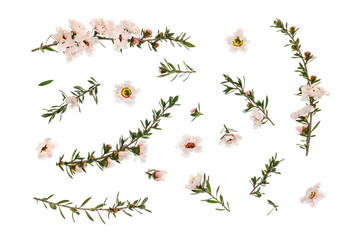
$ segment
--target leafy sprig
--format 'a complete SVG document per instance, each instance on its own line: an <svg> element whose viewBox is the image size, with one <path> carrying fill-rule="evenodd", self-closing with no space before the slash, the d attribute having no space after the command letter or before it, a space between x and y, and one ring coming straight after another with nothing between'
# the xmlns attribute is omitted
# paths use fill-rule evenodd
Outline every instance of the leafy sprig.
<svg viewBox="0 0 360 240"><path fill-rule="evenodd" d="M198 107L191 110L190 116L194 117L193 118L192 121L193 121L198 117L202 116L204 114L202 113L201 112L200 107L200 103L198 103Z"/></svg>
<svg viewBox="0 0 360 240"><path fill-rule="evenodd" d="M176 68L172 63L169 63L164 57L165 63L160 62L159 72L160 72L159 78L168 76L172 74L175 74L171 81L175 80L178 76L181 77L182 77L186 74L187 74L186 78L182 81L186 81L192 73L197 73L191 67L184 62L183 63L185 67L185 70L181 70L180 66L178 63Z"/></svg>
<svg viewBox="0 0 360 240"><path fill-rule="evenodd" d="M80 113L81 111L80 105L78 105L78 103L82 104L84 100L86 94L89 93L90 96L92 96L97 105L98 101L98 96L97 98L98 91L98 87L101 85L92 77L88 81L91 85L87 90L80 86L74 86L75 90L71 91L72 97L76 97L76 104L78 107ZM60 115L60 120L61 122L62 116L66 111L68 107L69 103L65 101L68 97L65 92L61 91L63 99L63 103L59 105L55 105L53 106L49 109L43 109L47 112L42 115L43 118L49 118L49 123L57 116L55 115Z"/></svg>
<svg viewBox="0 0 360 240"><path fill-rule="evenodd" d="M290 38L289 43L285 45L285 47L290 46L294 55L292 58L296 59L300 59L299 65L295 72L298 72L300 76L306 80L308 86L312 86L320 84L321 79L319 79L314 75L310 76L308 69L308 63L312 62L316 57L309 52L302 53L301 48L300 39L296 37L296 35L299 29L293 26L288 29L288 23L283 23L280 19L276 19L271 27L278 29L278 31L284 34ZM318 105L319 101L314 99L313 97L309 97L309 105L313 107L314 110L308 114L308 116L301 117L296 121L306 126L308 128L299 135L306 139L300 141L304 142L301 144L297 144L301 148L306 150L306 156L308 156L310 145L311 138L316 136L311 133L317 128L320 123L320 121L317 122L313 128L313 117L317 112L321 111ZM301 96L302 94L301 90L295 95Z"/></svg>
<svg viewBox="0 0 360 240"><path fill-rule="evenodd" d="M279 206L275 204L275 203L270 200L267 200L269 205L271 205L273 207L271 211L267 214L267 216L274 210L278 211L278 208Z"/></svg>
<svg viewBox="0 0 360 240"><path fill-rule="evenodd" d="M120 163L120 161L118 153L121 152L128 151L136 156L140 154L139 146L137 144L141 138L148 139L152 134L151 130L162 130L159 128L159 124L162 118L170 118L171 116L167 111L174 106L178 106L177 102L179 97L175 96L176 97L171 97L165 102L162 98L159 103L161 109L157 110L152 110L153 114L152 120L145 119L147 120L141 122L143 129L138 128L137 132L129 130L129 136L125 138L121 136L118 144L117 142L116 147L113 151L111 146L107 144L103 144L102 149L102 153L100 157L95 157L95 151L91 152L92 153L88 152L87 157L81 156L79 151L76 149L73 153L70 161L63 161L64 155L60 156L59 160L56 164L64 172L64 167L69 177L72 177L76 173L76 169L81 169L85 172L85 168L88 164L92 166L94 164L102 170L107 166L109 162L108 159Z"/></svg>
<svg viewBox="0 0 360 240"><path fill-rule="evenodd" d="M226 87L223 91L225 94L229 94L235 91L239 91L234 94L236 95L245 97L247 102L247 108L242 111L246 113L250 111L251 109L256 108L262 113L264 117L262 120L262 124L265 124L268 120L274 127L275 125L273 122L269 117L268 111L267 109L269 101L268 96L266 96L266 99L261 101L262 100L256 100L254 94L254 90L249 91L251 90L246 91L245 88L245 77L243 77L243 81L239 78L237 76L237 81L231 80L233 79L228 76L230 75L223 74L225 81L221 82L222 85Z"/></svg>
<svg viewBox="0 0 360 240"><path fill-rule="evenodd" d="M272 174L279 174L281 173L277 171L276 167L285 159L279 160L277 160L277 152L274 157L273 155L269 160L269 164L265 164L265 170L261 170L262 175L261 177L257 177L255 176L250 179L250 182L253 188L250 193L249 195L252 195L259 198L265 193L260 193L261 187L265 187L268 183L269 185L268 179L271 175Z"/></svg>
<svg viewBox="0 0 360 240"><path fill-rule="evenodd" d="M84 207L90 201L91 197L85 199L79 207L68 200L63 200L56 202L50 201L48 200L54 196L54 193L48 197L44 198L40 198L34 197L37 203L42 202L45 208L49 208L54 210L58 209L61 216L66 219L63 213L62 209L69 209L72 215L72 219L75 223L75 216L80 214L85 213L89 220L94 221L94 220L90 213L97 213L101 221L105 224L103 217L101 216L101 212L108 212L108 217L110 220L110 215L113 215L116 219L116 214L122 212L131 217L133 216L128 211L132 212L135 211L143 215L142 209L143 211L152 212L147 209L145 205L148 199L147 197L143 199L139 199L132 202L128 200L126 201L120 201L118 192L115 203L110 207L105 207L106 205L107 197L103 202L99 204L94 207Z"/></svg>
<svg viewBox="0 0 360 240"><path fill-rule="evenodd" d="M226 202L226 205L223 196L220 194L218 199L218 195L220 187L221 186L218 186L214 196L211 186L210 185L209 178L208 176L207 178L205 173L202 181L200 185L195 189L191 190L193 192L192 195L200 194L201 193L205 193L209 195L211 197L203 200L201 200L212 204L220 204L221 206L220 208L216 208L216 210L220 211L224 211L225 210L229 212L230 212L230 209L229 202Z"/></svg>

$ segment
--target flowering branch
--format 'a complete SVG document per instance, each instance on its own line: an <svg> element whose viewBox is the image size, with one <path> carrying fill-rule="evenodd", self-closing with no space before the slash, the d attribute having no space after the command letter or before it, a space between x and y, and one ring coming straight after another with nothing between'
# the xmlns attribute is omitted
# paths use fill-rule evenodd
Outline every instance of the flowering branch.
<svg viewBox="0 0 360 240"><path fill-rule="evenodd" d="M220 186L217 188L215 196L213 195L211 187L209 181L209 177L206 178L206 174L204 174L203 179L203 180L196 188L191 190L193 192L192 195L195 195L201 193L206 193L212 198L205 199L201 201L203 201L214 204L219 204L223 207L221 208L217 208L215 209L219 211L223 211L225 210L229 212L230 212L229 202L226 202L226 206L223 197L220 193L219 198L220 199L217 198L220 187Z"/></svg>
<svg viewBox="0 0 360 240"><path fill-rule="evenodd" d="M276 169L280 162L284 160L285 159L279 160L277 160L277 152L274 157L273 155L269 160L269 164L265 164L265 170L261 170L262 174L262 177L258 177L254 176L255 177L251 178L250 183L251 183L253 188L249 195L252 195L259 198L265 193L260 193L261 187L265 187L265 186L270 183L267 180L273 172L275 174L280 174L280 172L277 172Z"/></svg>
<svg viewBox="0 0 360 240"><path fill-rule="evenodd" d="M308 69L308 63L312 62L316 58L310 52L306 52L303 54L301 50L301 46L299 38L294 39L299 29L293 26L288 29L288 24L284 24L280 19L277 19L272 27L279 29L278 31L282 32L290 38L289 43L284 46L290 46L294 54L293 58L300 58L299 66L295 72L299 72L299 75L306 80L306 84L300 87L299 91L297 94L298 96L302 96L302 100L309 101L304 108L295 112L291 115L296 121L302 124L302 126L297 128L300 135L306 139L302 140L303 144L298 144L300 148L305 149L307 157L309 151L311 138L316 136L312 135L313 131L317 128L320 123L320 121L316 123L314 127L312 127L313 123L313 117L317 112L322 111L317 107L318 101L323 95L329 95L324 89L319 87L320 81L315 75L310 76Z"/></svg>
<svg viewBox="0 0 360 240"><path fill-rule="evenodd" d="M274 203L270 200L267 200L269 205L271 205L273 207L271 211L267 214L267 216L275 209L277 211L278 211L278 207L280 207Z"/></svg>
<svg viewBox="0 0 360 240"><path fill-rule="evenodd" d="M131 47L136 47L141 48L144 43L148 44L150 50L157 51L160 42L170 42L173 46L177 45L188 49L196 46L188 41L190 37L186 37L186 33L182 33L176 37L167 27L163 33L159 31L155 37L152 36L152 31L148 29L142 30L131 21L123 20L120 24L116 24L112 21L100 18L98 19L93 19L90 24L91 24L93 28L91 32L87 29L85 25L74 20L69 20L70 30L65 30L59 27L56 33L51 35L45 43L41 43L40 47L30 50L34 52L39 50L43 52L47 51L58 52L59 51L64 53L69 61L78 56L84 51L90 56L94 50L94 46L98 43L105 47L102 41L109 41L113 43L115 50L122 52L122 50ZM54 40L52 43L46 44L50 37ZM53 48L57 45L58 51Z"/></svg>
<svg viewBox="0 0 360 240"><path fill-rule="evenodd" d="M45 208L49 207L54 210L58 209L61 215L65 220L65 217L61 209L61 208L65 208L69 209L72 213L72 218L75 223L75 217L74 219L75 214L80 216L80 212L84 212L91 221L95 221L92 217L89 212L97 212L98 215L101 221L105 224L105 222L102 217L100 213L103 212L108 212L108 219L111 213L116 219L116 213L122 212L131 217L132 216L127 210L134 211L143 214L140 210L144 210L148 212L152 212L146 208L145 204L148 199L147 197L142 200L141 198L133 202L127 201L123 202L118 200L119 192L116 197L116 201L112 207L104 208L107 198L101 203L94 207L88 208L83 207L90 201L91 197L90 197L83 201L83 203L78 207L68 200L63 200L56 202L52 202L48 200L53 197L53 194L46 198L40 198L34 197L37 203L42 202Z"/></svg>
<svg viewBox="0 0 360 240"><path fill-rule="evenodd" d="M80 86L74 86L75 90L71 92L72 96L67 96L64 92L60 90L62 94L63 98L63 103L59 105L55 105L50 108L52 109L44 109L47 113L43 114L42 117L47 118L49 117L49 123L54 119L56 115L60 114L60 121L62 118L62 114L66 112L68 106L70 103L70 108L73 108L78 107L80 113L81 111L80 105L78 105L78 102L82 104L84 100L85 94L89 93L90 96L93 96L94 101L95 99L96 104L98 103L98 99L97 95L98 91L98 86L100 86L101 85L97 83L95 79L91 77L91 80L88 80L89 83L92 84L87 90Z"/></svg>
<svg viewBox="0 0 360 240"><path fill-rule="evenodd" d="M161 108L160 110L152 110L153 114L153 119L151 120L145 119L147 120L141 122L143 128L141 131L139 128L137 132L129 131L130 136L126 138L122 136L120 137L119 142L114 150L110 150L112 149L111 145L107 144L108 145L103 144L101 156L97 157L94 156L95 152L90 153L85 157L80 156L80 152L76 149L73 153L70 161L63 161L64 155L59 158L59 162L55 164L63 171L65 166L67 174L71 177L77 172L86 172L85 169L89 163L92 166L93 162L102 170L110 166L113 161L120 163L129 152L133 153L136 157L143 154L143 144L139 143L138 142L140 138L147 139L152 135L151 129L160 130L159 125L161 118L167 118L171 117L170 113L166 113L168 109L177 106L178 96L173 97L169 97L168 102L161 99L159 103Z"/></svg>
<svg viewBox="0 0 360 240"><path fill-rule="evenodd" d="M222 85L226 87L227 88L223 91L226 95L227 94L231 93L237 90L240 93L235 93L235 95L244 96L248 102L247 104L247 108L242 111L245 113L249 112L252 109L256 109L260 111L261 112L263 116L260 117L260 119L257 117L252 117L254 121L254 126L257 127L261 126L261 124L265 124L268 120L273 126L275 125L271 119L269 117L267 108L269 100L267 95L265 101L255 100L254 91L255 90L251 90L245 91L245 77L243 77L244 81L243 81L239 78L237 78L237 81L233 81L228 75L223 74L225 81L221 82ZM254 111L253 114L254 116Z"/></svg>
<svg viewBox="0 0 360 240"><path fill-rule="evenodd" d="M174 78L171 81L175 80L178 76L181 77L182 77L186 74L188 74L186 78L182 81L186 81L192 73L197 73L191 67L184 62L185 70L181 70L179 64L177 64L177 68L172 64L170 63L164 58L166 65L165 64L160 62L161 66L159 68L160 75L158 76L159 78L167 76L171 74L176 74Z"/></svg>

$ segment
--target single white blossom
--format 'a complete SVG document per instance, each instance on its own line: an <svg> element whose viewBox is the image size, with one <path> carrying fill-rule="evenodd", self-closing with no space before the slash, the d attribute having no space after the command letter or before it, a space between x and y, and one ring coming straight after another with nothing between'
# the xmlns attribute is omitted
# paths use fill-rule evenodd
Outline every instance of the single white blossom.
<svg viewBox="0 0 360 240"><path fill-rule="evenodd" d="M319 190L321 185L322 184L318 183L314 185L314 186L307 189L305 194L304 196L300 198L300 202L303 203L307 203L312 207L316 207L318 203L321 199L325 198L326 194Z"/></svg>
<svg viewBox="0 0 360 240"><path fill-rule="evenodd" d="M224 144L227 147L234 146L232 145L237 146L239 141L243 139L242 138L239 134L227 133L221 138L221 140L219 142L220 145Z"/></svg>
<svg viewBox="0 0 360 240"><path fill-rule="evenodd" d="M154 180L159 181L164 181L168 173L166 170L156 170L154 177Z"/></svg>
<svg viewBox="0 0 360 240"><path fill-rule="evenodd" d="M51 138L46 138L43 142L39 143L36 149L38 153L38 158L40 159L51 158L53 155L53 150L57 148L57 144L56 143L51 141Z"/></svg>
<svg viewBox="0 0 360 240"><path fill-rule="evenodd" d="M145 141L140 141L137 145L138 151L138 155L136 155L136 158L141 160L142 163L146 162L146 158L147 156L146 154L148 150L148 147Z"/></svg>
<svg viewBox="0 0 360 240"><path fill-rule="evenodd" d="M70 96L68 97L64 100L65 105L66 104L70 104L70 109L72 109L76 107L78 107L78 98L75 96Z"/></svg>
<svg viewBox="0 0 360 240"><path fill-rule="evenodd" d="M184 157L188 157L192 151L193 152L198 153L202 151L202 146L199 145L202 140L200 137L196 136L184 135L182 141L178 144L175 146L182 151L183 158Z"/></svg>
<svg viewBox="0 0 360 240"><path fill-rule="evenodd" d="M190 190L192 190L196 189L200 186L202 181L203 175L201 172L198 172L197 175L193 175L189 177L188 182L188 184L184 187Z"/></svg>
<svg viewBox="0 0 360 240"><path fill-rule="evenodd" d="M300 117L308 115L310 112L314 111L314 107L310 105L306 105L306 106L300 109L295 112L291 113L291 118L295 120L299 118Z"/></svg>
<svg viewBox="0 0 360 240"><path fill-rule="evenodd" d="M253 122L253 125L255 129L259 127L261 127L263 118L263 114L254 108L253 107L252 112L250 118Z"/></svg>
<svg viewBox="0 0 360 240"><path fill-rule="evenodd" d="M129 105L131 106L132 105L135 103L135 97L136 95L140 90L133 87L130 81L126 81L122 84L116 84L115 87L115 92L116 102L124 102Z"/></svg>
<svg viewBox="0 0 360 240"><path fill-rule="evenodd" d="M130 33L135 35L138 36L139 36L141 31L140 30L140 29L136 24L129 20L122 20L120 23L121 27L122 25L124 29Z"/></svg>
<svg viewBox="0 0 360 240"><path fill-rule="evenodd" d="M247 51L247 44L249 43L248 39L244 36L244 32L242 28L240 28L231 36L227 36L226 39L227 42L230 47L230 51L233 52L239 51L243 53L246 53Z"/></svg>
<svg viewBox="0 0 360 240"><path fill-rule="evenodd" d="M127 160L130 155L130 151L127 149L123 150L125 151L118 151L118 159L119 161L126 160Z"/></svg>
<svg viewBox="0 0 360 240"><path fill-rule="evenodd" d="M102 18L98 18L96 19L92 19L90 23L90 25L94 28L96 32L106 37L110 38L112 35L113 30L114 32L115 25L113 21L109 20L105 20Z"/></svg>

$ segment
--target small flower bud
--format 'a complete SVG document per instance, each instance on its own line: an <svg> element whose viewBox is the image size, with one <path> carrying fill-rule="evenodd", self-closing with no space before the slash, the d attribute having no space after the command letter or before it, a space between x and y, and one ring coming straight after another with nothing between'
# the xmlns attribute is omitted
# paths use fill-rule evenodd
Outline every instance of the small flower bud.
<svg viewBox="0 0 360 240"><path fill-rule="evenodd" d="M152 31L148 29L147 29L143 31L144 38L147 38L152 37Z"/></svg>
<svg viewBox="0 0 360 240"><path fill-rule="evenodd" d="M310 75L310 80L313 84L317 79L317 76L313 75L311 77Z"/></svg>
<svg viewBox="0 0 360 240"><path fill-rule="evenodd" d="M305 60L307 61L311 59L312 57L311 52L308 51L304 53Z"/></svg>
<svg viewBox="0 0 360 240"><path fill-rule="evenodd" d="M159 46L159 44L158 43L154 43L151 45L155 48L158 48Z"/></svg>
<svg viewBox="0 0 360 240"><path fill-rule="evenodd" d="M292 35L294 34L296 30L294 26L290 27L290 30L289 30Z"/></svg>
<svg viewBox="0 0 360 240"><path fill-rule="evenodd" d="M297 46L296 45L292 45L291 48L293 50L297 50Z"/></svg>
<svg viewBox="0 0 360 240"><path fill-rule="evenodd" d="M248 91L246 92L246 96L248 96L252 93L249 91Z"/></svg>
<svg viewBox="0 0 360 240"><path fill-rule="evenodd" d="M140 42L141 41L137 38L133 38L133 39L132 41L133 45L138 45Z"/></svg>
<svg viewBox="0 0 360 240"><path fill-rule="evenodd" d="M91 90L89 93L90 96L93 96L93 92Z"/></svg>

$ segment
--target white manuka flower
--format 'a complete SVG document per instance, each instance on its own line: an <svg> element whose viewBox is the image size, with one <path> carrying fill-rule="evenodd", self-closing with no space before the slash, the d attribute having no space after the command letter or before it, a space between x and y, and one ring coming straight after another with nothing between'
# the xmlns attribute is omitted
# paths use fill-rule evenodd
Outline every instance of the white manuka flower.
<svg viewBox="0 0 360 240"><path fill-rule="evenodd" d="M255 129L259 127L261 127L263 118L263 114L254 108L253 107L252 112L250 118L253 122L253 125Z"/></svg>
<svg viewBox="0 0 360 240"><path fill-rule="evenodd" d="M53 155L53 150L57 148L57 144L56 143L51 141L51 138L46 138L43 142L39 143L36 149L38 153L38 158L40 159L51 158Z"/></svg>
<svg viewBox="0 0 360 240"><path fill-rule="evenodd" d="M136 155L136 158L140 159L142 163L146 162L146 156L147 158L146 152L147 154L148 147L145 141L141 141L137 144L136 148L137 146L137 151L138 155Z"/></svg>
<svg viewBox="0 0 360 240"><path fill-rule="evenodd" d="M94 46L98 43L98 39L95 37L93 37L90 31L87 31L86 33L82 35L79 39L79 47L80 49L85 51L89 57L91 56L93 51L95 48Z"/></svg>
<svg viewBox="0 0 360 240"><path fill-rule="evenodd" d="M64 101L65 104L70 104L70 109L72 109L76 107L78 107L78 98L75 96L69 96L71 97L67 97Z"/></svg>
<svg viewBox="0 0 360 240"><path fill-rule="evenodd" d="M294 112L290 115L292 119L296 120L297 118L302 117L307 115L311 112L315 110L314 109L313 106L309 105L306 105L306 106L300 109L295 112Z"/></svg>
<svg viewBox="0 0 360 240"><path fill-rule="evenodd" d="M243 53L246 53L247 51L247 45L249 42L245 36L244 37L244 33L243 29L239 28L232 36L227 36L226 40L228 44L230 47L230 51L233 52L239 51Z"/></svg>
<svg viewBox="0 0 360 240"><path fill-rule="evenodd" d="M164 181L166 177L168 172L165 170L157 170L155 171L154 180L157 181Z"/></svg>
<svg viewBox="0 0 360 240"><path fill-rule="evenodd" d="M116 51L120 51L123 49L127 49L128 47L128 41L130 38L131 37L131 33L125 30L123 26L119 24L117 25L116 25L112 33L111 32L111 37L113 40L114 44L114 48Z"/></svg>
<svg viewBox="0 0 360 240"><path fill-rule="evenodd" d="M227 133L220 139L219 143L220 145L224 144L227 147L234 146L232 145L237 146L239 141L243 139L242 138L239 134Z"/></svg>
<svg viewBox="0 0 360 240"><path fill-rule="evenodd" d="M119 151L117 152L118 156L118 160L120 161L125 160L127 160L130 154L130 151L127 149L123 150L125 151Z"/></svg>
<svg viewBox="0 0 360 240"><path fill-rule="evenodd" d="M202 181L203 175L201 172L198 172L197 175L193 175L189 177L188 182L188 184L184 187L190 190L192 190L196 189L200 186Z"/></svg>
<svg viewBox="0 0 360 240"><path fill-rule="evenodd" d="M306 190L306 192L304 196L300 198L300 202L302 203L306 203L310 204L311 207L316 207L318 202L322 199L325 198L326 194L320 191L320 188L321 184L319 183L315 185Z"/></svg>
<svg viewBox="0 0 360 240"><path fill-rule="evenodd" d="M140 30L140 29L136 24L129 20L122 20L120 23L120 25L122 25L124 29L130 33L135 34L133 35L139 36L141 31Z"/></svg>
<svg viewBox="0 0 360 240"><path fill-rule="evenodd" d="M85 25L75 20L69 20L69 26L72 31L73 35L73 38L76 42L77 40L77 39L82 37L82 35L87 34L85 33L89 31L88 30Z"/></svg>
<svg viewBox="0 0 360 240"><path fill-rule="evenodd" d="M322 88L317 85L303 85L302 87L301 85L302 99L300 100L306 101L311 97L315 99L313 100L317 100L321 99L322 96L327 95L328 97L329 93L326 90Z"/></svg>
<svg viewBox="0 0 360 240"><path fill-rule="evenodd" d="M60 51L64 51L69 47L75 46L76 44L76 43L72 38L71 33L69 30L65 30L60 27L57 27L56 29L56 33L52 34L52 36L53 40L57 42L57 49Z"/></svg>
<svg viewBox="0 0 360 240"><path fill-rule="evenodd" d="M116 88L115 91L116 102L124 102L130 106L134 104L136 95L140 90L133 87L130 81L126 81L122 84L116 84L115 87Z"/></svg>
<svg viewBox="0 0 360 240"><path fill-rule="evenodd" d="M104 36L109 38L114 30L115 26L114 22L110 20L105 20L102 18L98 18L96 19L92 19L90 23L91 27L92 26L96 32Z"/></svg>
<svg viewBox="0 0 360 240"><path fill-rule="evenodd" d="M198 153L202 151L202 146L199 145L199 144L202 140L200 137L196 136L184 135L182 141L178 144L175 146L182 151L183 158L184 157L188 157L192 151L193 152Z"/></svg>

